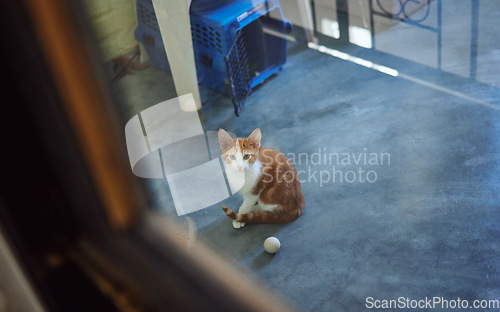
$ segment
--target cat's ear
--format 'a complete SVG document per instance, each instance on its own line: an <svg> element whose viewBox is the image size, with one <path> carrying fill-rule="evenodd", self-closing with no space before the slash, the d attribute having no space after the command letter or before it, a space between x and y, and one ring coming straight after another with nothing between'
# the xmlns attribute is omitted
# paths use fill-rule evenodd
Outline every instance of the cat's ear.
<svg viewBox="0 0 500 312"><path fill-rule="evenodd" d="M249 143L249 145L253 148L258 148L260 147L261 137L261 132L260 128L256 128L247 139Z"/></svg>
<svg viewBox="0 0 500 312"><path fill-rule="evenodd" d="M221 129L220 129L218 133L218 137L221 148L222 154L226 153L229 150L233 147L235 143L234 140L225 130Z"/></svg>

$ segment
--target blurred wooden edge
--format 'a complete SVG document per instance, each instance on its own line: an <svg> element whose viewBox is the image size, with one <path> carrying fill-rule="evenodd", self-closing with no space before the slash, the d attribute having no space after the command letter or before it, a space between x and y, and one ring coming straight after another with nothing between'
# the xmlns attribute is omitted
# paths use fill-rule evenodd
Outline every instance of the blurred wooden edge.
<svg viewBox="0 0 500 312"><path fill-rule="evenodd" d="M154 244L157 250L164 254L168 254L170 259L175 259L178 265L197 277L198 282L213 292L212 296L224 297L228 306L235 308L244 306L249 311L290 312L298 311L264 284L259 282L245 272L211 249L202 241L198 243L192 241L192 238L179 235L179 225L165 215L153 212L147 212L142 220L142 235ZM188 227L195 225L188 221ZM228 219L227 226L232 227Z"/></svg>
<svg viewBox="0 0 500 312"><path fill-rule="evenodd" d="M112 300L114 304L120 311L127 312L131 312L150 311L150 308L137 287L130 279L111 264L100 253L90 242L82 238L77 244L77 248L69 251L67 256L84 271L100 290L103 294Z"/></svg>
<svg viewBox="0 0 500 312"><path fill-rule="evenodd" d="M109 111L110 107L106 95L100 82L103 77L97 77L92 68L87 49L72 17L72 12L69 2L62 0L51 0L47 1L31 0L25 0L26 5L55 82L65 109L87 163L112 227L117 230L126 229L131 225L137 214L137 198L134 185L129 173L130 169L124 155L120 152L124 150L120 143L120 138L116 128L116 123Z"/></svg>

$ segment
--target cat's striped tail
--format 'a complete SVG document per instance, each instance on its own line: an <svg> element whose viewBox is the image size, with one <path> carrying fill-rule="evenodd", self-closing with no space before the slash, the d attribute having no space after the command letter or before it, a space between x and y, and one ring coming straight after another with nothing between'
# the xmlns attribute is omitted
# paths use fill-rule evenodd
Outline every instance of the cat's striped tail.
<svg viewBox="0 0 500 312"><path fill-rule="evenodd" d="M279 209L271 212L264 211L245 214L238 214L234 212L225 206L221 206L227 216L234 220L238 222L249 223L286 223L291 222L297 219L301 215L301 211L293 211L288 213L284 213L281 211Z"/></svg>

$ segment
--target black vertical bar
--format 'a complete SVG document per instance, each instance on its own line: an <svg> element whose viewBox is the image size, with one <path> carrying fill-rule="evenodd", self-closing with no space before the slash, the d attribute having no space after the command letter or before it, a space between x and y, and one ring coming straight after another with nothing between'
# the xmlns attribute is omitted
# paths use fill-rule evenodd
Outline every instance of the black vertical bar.
<svg viewBox="0 0 500 312"><path fill-rule="evenodd" d="M337 18L339 26L339 31L340 35L339 38L340 42L345 43L349 43L349 25L348 4L348 0L336 0L337 14Z"/></svg>
<svg viewBox="0 0 500 312"><path fill-rule="evenodd" d="M209 160L212 160L211 150L210 147L210 143L208 138L208 134L205 130L204 133L205 142L207 147L208 157Z"/></svg>
<svg viewBox="0 0 500 312"><path fill-rule="evenodd" d="M150 154L151 152L151 148L147 134L144 123L142 117L141 113L137 114L141 128L148 150Z"/></svg>
<svg viewBox="0 0 500 312"><path fill-rule="evenodd" d="M166 172L165 170L163 161L162 156L161 148L158 149L160 163L162 172L163 179L168 183L167 181Z"/></svg>
<svg viewBox="0 0 500 312"><path fill-rule="evenodd" d="M373 0L369 0L370 24L370 29L372 45L372 49L375 49L375 34L374 23L373 4Z"/></svg>
<svg viewBox="0 0 500 312"><path fill-rule="evenodd" d="M479 0L472 0L471 17L471 34L470 57L470 78L476 79L477 65L478 38L478 31L479 9Z"/></svg>
<svg viewBox="0 0 500 312"><path fill-rule="evenodd" d="M438 0L437 3L438 9L437 7L438 21L437 30L438 34L437 38L438 42L437 41L438 47L438 69L441 69L442 65L442 0ZM431 6L430 2L427 5Z"/></svg>
<svg viewBox="0 0 500 312"><path fill-rule="evenodd" d="M316 14L315 1L313 0L310 1L311 7L311 11L313 23L313 29L312 31L314 36L318 35L317 34L317 24L316 26L317 20Z"/></svg>

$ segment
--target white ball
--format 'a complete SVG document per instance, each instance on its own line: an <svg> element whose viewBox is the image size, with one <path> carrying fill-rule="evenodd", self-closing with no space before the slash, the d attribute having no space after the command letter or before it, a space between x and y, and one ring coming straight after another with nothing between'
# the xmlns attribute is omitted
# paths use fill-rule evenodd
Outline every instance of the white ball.
<svg viewBox="0 0 500 312"><path fill-rule="evenodd" d="M264 248L268 253L273 254L277 252L280 248L280 241L275 237L268 237L264 242Z"/></svg>

